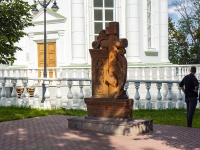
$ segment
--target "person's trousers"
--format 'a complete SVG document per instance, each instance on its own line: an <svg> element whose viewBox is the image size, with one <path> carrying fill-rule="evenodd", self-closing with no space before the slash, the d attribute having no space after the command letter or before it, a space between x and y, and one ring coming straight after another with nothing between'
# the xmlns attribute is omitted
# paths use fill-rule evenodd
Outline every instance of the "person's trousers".
<svg viewBox="0 0 200 150"><path fill-rule="evenodd" d="M192 123L193 117L197 104L197 97L193 97L189 98L186 98L185 100L187 108L187 116L186 117L187 121L187 125L188 127L192 127Z"/></svg>

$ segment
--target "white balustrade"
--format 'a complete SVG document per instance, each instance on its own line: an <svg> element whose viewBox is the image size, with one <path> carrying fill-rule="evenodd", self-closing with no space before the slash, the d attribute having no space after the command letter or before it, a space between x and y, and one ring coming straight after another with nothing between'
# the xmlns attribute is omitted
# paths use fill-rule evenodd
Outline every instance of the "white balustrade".
<svg viewBox="0 0 200 150"><path fill-rule="evenodd" d="M92 96L91 90L88 90L88 85L92 90L92 84L91 79L85 78L37 78L15 77L0 77L1 85L1 94L0 105L6 106L10 105L30 106L35 108L39 108L50 109L53 107L58 108L62 107L68 109L86 109L84 101L85 94L88 98ZM180 108L185 108L184 99L183 95L180 88L176 86L181 82L178 80L132 80L128 79L126 83L124 88L127 92L127 97L134 99L133 109L156 109L175 108L173 107ZM28 84L31 79L34 84L29 86L35 86L34 97L30 97L27 92ZM45 103L41 103L42 97L42 88L40 84L44 79L46 87L45 98ZM24 90L20 98L18 97L16 89L16 85L18 85L22 82ZM7 95L6 90L10 90L13 93ZM78 82L78 85L74 85L72 81ZM53 82L51 81L55 81L55 85L49 83ZM8 87L8 81L12 83ZM56 91L52 93L52 91Z"/></svg>

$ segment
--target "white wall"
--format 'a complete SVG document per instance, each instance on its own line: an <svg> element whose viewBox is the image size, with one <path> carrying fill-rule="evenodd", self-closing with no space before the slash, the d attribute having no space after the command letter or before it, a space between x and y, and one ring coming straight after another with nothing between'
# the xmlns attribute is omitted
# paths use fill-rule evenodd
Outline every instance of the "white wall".
<svg viewBox="0 0 200 150"><path fill-rule="evenodd" d="M168 63L168 39L167 30L168 26L167 7L167 0L152 0L152 17L153 45L152 49L148 49L147 42L147 0L115 0L115 5L116 9L115 12L116 16L114 21L118 21L120 24L120 38L127 38L129 43L126 54L128 62L132 64L139 63ZM57 63L57 67L62 66L89 64L91 63L89 49L92 48L91 44L93 40L93 0L57 0L57 4L59 7L58 14L47 13L47 42L52 41L56 42ZM43 20L43 11L41 11L40 15L34 16L34 21L37 24L33 27L30 27L26 29L28 36L21 39L21 40L18 44L24 51L16 53L18 59L13 65L24 65L37 68L37 43L43 42L44 37L43 34L44 29ZM60 15L66 18L65 20L59 20ZM27 0L32 4L33 0ZM50 3L49 8L53 5ZM39 10L41 7L37 6Z"/></svg>

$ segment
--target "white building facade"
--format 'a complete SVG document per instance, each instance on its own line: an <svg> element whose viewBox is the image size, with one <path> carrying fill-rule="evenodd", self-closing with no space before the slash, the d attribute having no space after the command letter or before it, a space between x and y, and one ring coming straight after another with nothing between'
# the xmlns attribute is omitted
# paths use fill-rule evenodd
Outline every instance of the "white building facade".
<svg viewBox="0 0 200 150"><path fill-rule="evenodd" d="M59 8L58 12L53 12L50 8L53 4L53 0L47 10L46 28L47 34L47 67L83 66L91 65L91 60L89 50L92 46L91 44L95 39L100 31L106 28L108 22L115 21L120 23L120 38L124 38L128 39L128 46L126 56L129 65L152 63L164 64L169 63L168 56L168 5L167 0L57 0L57 4ZM23 50L16 53L16 57L17 59L13 65L16 66L25 66L29 68L37 68L43 67L44 47L44 12L40 5L38 5L39 12L33 16L33 22L35 26L26 29L28 36L22 38L18 44ZM27 0L32 4L33 4L33 0Z"/></svg>

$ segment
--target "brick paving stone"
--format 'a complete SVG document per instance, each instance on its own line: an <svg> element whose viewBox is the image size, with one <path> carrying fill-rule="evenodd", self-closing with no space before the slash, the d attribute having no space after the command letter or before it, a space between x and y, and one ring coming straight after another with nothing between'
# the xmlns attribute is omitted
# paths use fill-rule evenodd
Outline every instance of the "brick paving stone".
<svg viewBox="0 0 200 150"><path fill-rule="evenodd" d="M32 118L20 120L9 121L0 123L0 150L65 150L200 150L200 128L175 127L177 126L158 125L154 124L154 131L144 134L136 136L117 136L111 135L95 132L90 131L76 130L68 129L67 119L72 117L71 116L59 115L51 115L53 116L48 116Z"/></svg>

